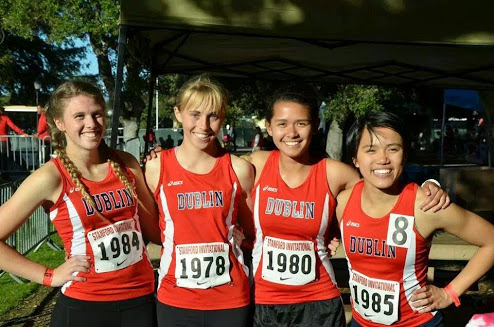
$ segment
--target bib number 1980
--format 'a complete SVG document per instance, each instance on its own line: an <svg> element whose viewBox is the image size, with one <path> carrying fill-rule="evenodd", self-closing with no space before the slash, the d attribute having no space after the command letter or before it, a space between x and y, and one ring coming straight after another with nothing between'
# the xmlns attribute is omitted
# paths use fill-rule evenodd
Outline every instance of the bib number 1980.
<svg viewBox="0 0 494 327"><path fill-rule="evenodd" d="M314 243L310 241L297 241L285 240L266 236L264 240L263 249L262 278L273 283L289 285L304 285L315 280L315 258Z"/></svg>

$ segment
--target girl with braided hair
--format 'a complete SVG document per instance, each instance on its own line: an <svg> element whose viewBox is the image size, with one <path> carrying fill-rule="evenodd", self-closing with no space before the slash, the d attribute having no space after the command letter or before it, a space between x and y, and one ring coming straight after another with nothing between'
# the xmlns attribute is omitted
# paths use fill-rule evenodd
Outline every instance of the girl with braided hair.
<svg viewBox="0 0 494 327"><path fill-rule="evenodd" d="M51 96L46 114L51 133L51 139L56 157L29 176L21 185L12 198L0 207L0 269L41 284L54 287L62 286L60 296L52 316L51 326L116 326L154 326L154 278L151 264L146 251L142 236L155 242L160 239L157 227L157 213L154 202L147 188L139 164L130 154L110 149L103 141L105 126L105 102L98 88L86 82L75 81L62 84ZM6 244L5 240L19 228L40 205L44 207L61 238L68 258L63 264L53 270L24 257Z"/></svg>

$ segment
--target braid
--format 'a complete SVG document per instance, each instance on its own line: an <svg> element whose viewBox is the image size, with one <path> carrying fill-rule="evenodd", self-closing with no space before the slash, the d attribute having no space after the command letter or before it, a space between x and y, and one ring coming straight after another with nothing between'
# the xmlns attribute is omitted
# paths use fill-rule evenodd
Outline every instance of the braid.
<svg viewBox="0 0 494 327"><path fill-rule="evenodd" d="M114 153L108 146L103 139L100 144L100 152L104 153L108 153L110 154L110 158L108 160L113 170L117 176L134 198L135 199L137 199L137 195L135 190L135 186L130 182L128 177L126 173L125 174L121 167L117 161L112 159Z"/></svg>
<svg viewBox="0 0 494 327"><path fill-rule="evenodd" d="M95 202L91 195L88 192L85 186L81 181L79 177L81 174L77 168L67 155L65 149L60 147L55 147L55 153L58 157L68 172L71 179L83 196L83 197L97 212Z"/></svg>

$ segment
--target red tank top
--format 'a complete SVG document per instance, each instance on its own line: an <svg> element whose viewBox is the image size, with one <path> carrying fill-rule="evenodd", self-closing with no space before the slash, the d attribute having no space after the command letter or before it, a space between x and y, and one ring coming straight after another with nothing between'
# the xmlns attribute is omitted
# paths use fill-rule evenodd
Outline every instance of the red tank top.
<svg viewBox="0 0 494 327"><path fill-rule="evenodd" d="M97 208L108 221L101 219L90 204L85 200L74 184L58 157L51 160L59 171L63 183L63 187L59 200L49 209L50 218L62 240L67 255L85 255L90 256L93 265L88 273L81 272L77 275L87 278L86 282L67 282L62 288L62 293L71 298L89 301L110 301L130 299L152 293L154 289L154 274L142 239L136 202L110 166L107 175L103 181L95 182L82 178L81 181L93 197ZM126 170L131 182L134 182L134 177L130 171Z"/></svg>
<svg viewBox="0 0 494 327"><path fill-rule="evenodd" d="M279 151L272 151L266 162L260 177L253 190L252 197L254 204L254 217L256 232L253 254L253 264L255 283L255 303L260 304L289 304L331 299L341 295L337 288L333 269L329 259L327 250L329 226L334 213L335 201L327 183L325 158L312 166L308 177L299 187L291 188L284 182L279 173Z"/></svg>
<svg viewBox="0 0 494 327"><path fill-rule="evenodd" d="M240 184L232 167L230 156L225 152L220 155L211 171L206 174L197 174L186 170L176 161L175 148L161 152L161 169L159 182L155 195L159 208L163 247L160 265L158 293L158 300L165 304L182 308L201 310L216 310L242 307L249 304L249 294L248 271L244 263L242 253L239 247L235 245L232 232L236 222L241 191Z"/></svg>
<svg viewBox="0 0 494 327"><path fill-rule="evenodd" d="M361 208L361 196L365 181L361 181L355 185L343 213L340 223L340 228L350 274L350 286L352 301L352 314L354 319L363 326L377 326L390 325L403 327L420 325L432 319L435 313L418 314L411 306L409 300L413 291L425 285L427 280L427 266L430 247L430 241L423 238L415 228L414 211L416 194L418 186L413 183L408 184L402 191L393 209L386 216L379 218L373 218L366 215Z"/></svg>

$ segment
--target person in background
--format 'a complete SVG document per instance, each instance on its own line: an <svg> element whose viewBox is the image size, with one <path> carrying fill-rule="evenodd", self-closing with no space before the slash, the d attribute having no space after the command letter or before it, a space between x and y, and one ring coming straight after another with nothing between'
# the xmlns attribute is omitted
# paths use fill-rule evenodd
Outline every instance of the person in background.
<svg viewBox="0 0 494 327"><path fill-rule="evenodd" d="M477 215L453 204L437 212L420 210L421 203L428 197L416 183L404 183L400 180L410 147L404 123L399 117L388 112L369 112L357 119L349 130L346 147L351 151L353 163L364 179L354 186L338 194L336 211L349 268L353 327L363 326L376 327L390 325L399 327L418 326L445 326L440 310L452 304L460 305L459 296L494 265L494 226ZM444 230L479 248L463 269L446 287L442 288L427 284L428 259L433 235L436 230Z"/></svg>
<svg viewBox="0 0 494 327"><path fill-rule="evenodd" d="M156 206L147 188L140 166L134 157L127 153L110 149L103 141L105 130L105 103L102 93L96 86L82 81L65 82L56 89L49 100L46 115L51 132L51 140L56 157L28 176L11 198L0 207L0 269L35 282L51 287L61 287L61 293L52 314L51 327L132 327L136 326L155 327L154 278L153 269L144 244L143 237L159 243ZM25 222L40 205L47 212L64 245L67 261L53 269L28 259L6 244L6 240Z"/></svg>
<svg viewBox="0 0 494 327"><path fill-rule="evenodd" d="M51 148L50 141L50 134L49 127L46 120L46 114L44 108L40 106L37 106L37 112L39 116L37 129L37 133L33 135L33 136L41 141L42 149L42 154L45 164L50 158L50 152Z"/></svg>
<svg viewBox="0 0 494 327"><path fill-rule="evenodd" d="M157 142L155 133L153 129L153 128L149 128L143 136L144 141L147 142L149 149L155 148L154 147Z"/></svg>
<svg viewBox="0 0 494 327"><path fill-rule="evenodd" d="M11 156L11 148L9 138L2 135L8 135L8 130L9 128L14 131L18 134L22 136L28 136L23 130L13 123L11 119L7 115L5 112L5 107L0 106L0 162L0 170L8 170L8 161Z"/></svg>
<svg viewBox="0 0 494 327"><path fill-rule="evenodd" d="M167 138L164 142L164 148L166 149L170 149L174 147L174 141L169 133L167 136Z"/></svg>
<svg viewBox="0 0 494 327"><path fill-rule="evenodd" d="M256 126L255 129L255 134L254 138L251 143L252 151L253 152L260 151L263 145L263 141L264 137L262 132L259 126Z"/></svg>

